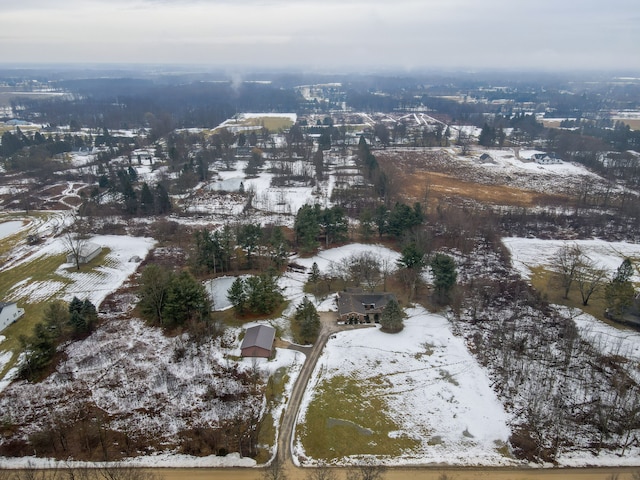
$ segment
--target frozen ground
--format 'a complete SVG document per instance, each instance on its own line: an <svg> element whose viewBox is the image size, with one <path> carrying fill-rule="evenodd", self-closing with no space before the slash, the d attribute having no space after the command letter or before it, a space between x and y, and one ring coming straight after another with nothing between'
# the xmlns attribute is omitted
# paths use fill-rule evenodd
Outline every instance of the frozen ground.
<svg viewBox="0 0 640 480"><path fill-rule="evenodd" d="M511 253L512 263L523 278L531 278L531 268L541 266L550 268L554 254L562 247L566 245L578 245L586 255L607 271L610 278L626 257L634 259L640 259L640 245L624 242L607 242L600 240L573 240L569 241L516 238L503 238L503 242L508 248ZM571 314L583 337L587 339L601 351L624 356L640 362L640 332L626 328L615 328L602 322L588 314L575 310ZM640 282L640 272L636 270L631 278L636 284Z"/></svg>
<svg viewBox="0 0 640 480"><path fill-rule="evenodd" d="M514 268L525 278L530 278L532 267L551 265L553 257L560 248L567 245L578 245L585 254L603 268L607 270L610 277L621 264L626 257L640 259L640 245L626 242L608 242L601 240L548 240L510 237L502 240L509 249ZM636 283L640 282L640 274L636 271L632 279Z"/></svg>
<svg viewBox="0 0 640 480"><path fill-rule="evenodd" d="M74 296L91 301L94 305L99 306L109 293L114 291L137 269L139 262L136 257L143 259L156 242L149 238L107 235L90 237L89 241L110 250L103 264L94 268L90 271L75 271L72 264L62 263L55 272L62 280L33 281L30 277L24 279L16 285L8 292L8 296L16 301L23 299L33 302L44 301L51 298L57 298L67 301L72 300ZM37 257L65 253L67 249L62 238L56 238L34 251L30 256L23 258L20 263L32 261Z"/></svg>
<svg viewBox="0 0 640 480"><path fill-rule="evenodd" d="M390 464L506 465L516 463L497 451L506 444L509 436L508 417L490 386L491 382L486 373L469 353L462 338L452 335L448 321L443 316L428 313L422 307L407 310L409 316L401 333L392 335L383 333L377 328L363 329L338 333L330 339L316 367L301 407L299 421L304 422L306 411L319 383L338 375L347 376L363 382L370 377L384 378L384 386L368 394L384 397L390 409L385 413L399 425L399 430L393 435L409 437L418 441L419 445L415 450L406 452L401 457L383 459ZM305 457L304 448L298 438L295 454Z"/></svg>

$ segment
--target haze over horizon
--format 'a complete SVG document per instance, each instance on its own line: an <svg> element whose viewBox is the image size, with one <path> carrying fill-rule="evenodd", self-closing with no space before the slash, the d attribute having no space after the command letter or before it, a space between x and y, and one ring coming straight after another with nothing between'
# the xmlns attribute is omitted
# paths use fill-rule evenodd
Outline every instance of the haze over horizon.
<svg viewBox="0 0 640 480"><path fill-rule="evenodd" d="M591 70L640 71L640 4L636 0L584 1L579 4L549 0L523 3L505 0L400 0L394 1L364 0L247 0L242 2L191 0L178 1L166 0L72 0L54 3L42 0L0 1L0 63L129 64L233 65L248 68L304 68L310 70L368 70L474 69L570 71Z"/></svg>

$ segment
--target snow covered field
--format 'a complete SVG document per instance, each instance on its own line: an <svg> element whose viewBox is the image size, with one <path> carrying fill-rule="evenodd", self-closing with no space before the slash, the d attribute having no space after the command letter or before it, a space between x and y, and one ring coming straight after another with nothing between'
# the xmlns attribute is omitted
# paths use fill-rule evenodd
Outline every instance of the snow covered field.
<svg viewBox="0 0 640 480"><path fill-rule="evenodd" d="M503 243L509 248L513 265L524 278L530 278L532 267L551 265L553 257L560 248L566 245L573 246L579 246L584 253L612 275L621 264L626 257L640 259L640 245L626 242L608 242L601 240L549 240L522 238L503 238ZM636 271L632 279L636 283L640 282L640 274Z"/></svg>
<svg viewBox="0 0 640 480"><path fill-rule="evenodd" d="M96 267L89 272L75 271L72 264L62 263L54 273L66 281L49 280L45 281L34 281L30 278L26 278L14 286L9 292L9 297L15 300L26 300L30 302L38 302L53 298L69 301L75 296L82 299L87 299L97 306L105 299L108 294L114 291L137 269L139 263L135 258L144 258L156 242L149 238L107 235L90 237L89 241L110 250L105 259L104 264ZM23 259L20 263L32 261L37 257L65 253L67 249L62 238L56 238L35 251L29 256Z"/></svg>
<svg viewBox="0 0 640 480"><path fill-rule="evenodd" d="M600 240L573 240L569 241L516 238L504 238L503 242L509 249L514 267L523 278L531 278L531 268L542 266L550 268L554 254L562 247L566 245L577 245L590 258L609 273L610 279L625 258L640 259L640 245L624 242L607 242ZM602 322L590 315L579 311L571 312L582 336L597 346L601 351L613 354L619 354L635 360L640 361L640 333L633 329L615 328ZM635 270L631 280L637 284L640 283L640 272Z"/></svg>
<svg viewBox="0 0 640 480"><path fill-rule="evenodd" d="M462 338L453 335L448 321L440 315L430 314L421 307L407 310L409 317L401 334L384 334L377 327L336 333L329 341L316 367L301 407L299 421L304 423L306 411L320 384L338 374L363 383L370 377L384 378L383 386L367 393L385 398L390 410L384 413L400 426L393 436L405 436L418 441L418 447L397 458L383 459L390 464L506 465L516 463L497 451L506 444L509 436L508 417L490 386L491 382L486 373L469 353ZM296 455L306 457L304 447L298 438L295 450Z"/></svg>

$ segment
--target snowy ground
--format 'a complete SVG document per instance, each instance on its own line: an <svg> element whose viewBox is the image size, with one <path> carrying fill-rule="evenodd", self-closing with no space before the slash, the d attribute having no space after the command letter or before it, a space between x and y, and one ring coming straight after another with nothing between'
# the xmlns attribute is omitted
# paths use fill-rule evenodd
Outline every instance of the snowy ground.
<svg viewBox="0 0 640 480"><path fill-rule="evenodd" d="M306 411L319 383L336 375L343 375L363 381L371 376L380 376L386 380L382 389L369 394L384 396L389 406L388 414L400 427L394 435L411 437L419 442L419 447L396 458L384 459L390 464L504 465L516 463L498 452L498 448L506 444L509 436L508 417L490 386L491 382L486 373L469 353L462 338L453 336L447 319L439 315L430 314L420 307L407 310L409 316L401 333L392 335L383 333L377 328L357 330L338 333L330 339L316 367L301 407L299 421L304 422ZM307 456L298 438L295 455Z"/></svg>
<svg viewBox="0 0 640 480"><path fill-rule="evenodd" d="M143 259L156 242L149 238L108 235L90 237L89 241L110 250L103 264L94 268L88 272L82 271L78 272L74 270L73 264L62 263L54 273L65 281L48 280L44 281L34 281L30 278L26 278L17 284L8 292L8 296L16 301L24 300L30 302L44 301L51 298L58 298L69 302L75 296L83 299L87 299L97 306L105 299L108 294L114 291L137 269L139 262L135 258ZM36 257L64 253L68 250L62 238L56 238L36 250L29 256L22 259L21 263L33 261Z"/></svg>
<svg viewBox="0 0 640 480"><path fill-rule="evenodd" d="M607 270L611 276L621 264L626 257L640 259L640 245L626 242L608 242L601 240L549 240L522 238L512 238L503 238L503 243L509 248L513 266L524 278L530 278L532 267L551 265L553 257L560 248L567 245L571 246L576 245L580 247L585 254L603 268ZM636 283L640 282L640 273L636 271L632 279Z"/></svg>
<svg viewBox="0 0 640 480"><path fill-rule="evenodd" d="M541 266L550 268L554 254L562 247L566 245L578 245L586 255L607 271L610 278L625 258L640 259L640 245L624 242L607 242L600 240L574 240L570 241L517 238L503 238L503 243L510 249L513 266L523 278L531 278L531 268ZM615 328L602 322L590 315L577 310L571 313L583 337L587 339L602 351L618 355L622 355L635 360L640 360L640 332L632 329L622 328ZM631 278L636 284L640 282L640 273L636 270Z"/></svg>

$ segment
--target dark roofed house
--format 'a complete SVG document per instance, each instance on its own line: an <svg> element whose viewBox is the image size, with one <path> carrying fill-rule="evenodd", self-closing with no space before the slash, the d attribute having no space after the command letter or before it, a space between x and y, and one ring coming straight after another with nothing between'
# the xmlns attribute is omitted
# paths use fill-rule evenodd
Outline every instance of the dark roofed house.
<svg viewBox="0 0 640 480"><path fill-rule="evenodd" d="M380 317L384 309L391 299L395 299L394 295L390 293L339 292L337 297L338 311L338 320L342 322L351 324L358 323L379 323Z"/></svg>
<svg viewBox="0 0 640 480"><path fill-rule="evenodd" d="M247 329L241 346L241 355L244 357L260 357L269 358L271 354L275 337L275 330L273 327L265 325L258 325Z"/></svg>

